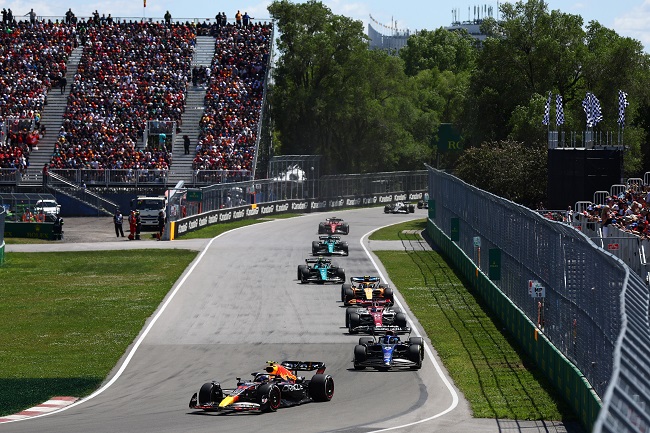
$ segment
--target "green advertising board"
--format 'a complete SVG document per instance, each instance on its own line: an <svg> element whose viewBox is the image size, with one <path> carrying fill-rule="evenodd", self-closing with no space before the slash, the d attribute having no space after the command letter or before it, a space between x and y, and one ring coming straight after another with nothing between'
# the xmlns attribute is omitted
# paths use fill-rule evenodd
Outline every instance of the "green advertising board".
<svg viewBox="0 0 650 433"><path fill-rule="evenodd" d="M202 200L202 191L199 189L188 189L186 195L186 200L189 202L201 202Z"/></svg>
<svg viewBox="0 0 650 433"><path fill-rule="evenodd" d="M456 242L460 241L460 222L459 218L451 218L451 226L450 237L451 241Z"/></svg>
<svg viewBox="0 0 650 433"><path fill-rule="evenodd" d="M489 279L494 281L499 280L501 275L501 249L495 248L491 248L493 249L489 249Z"/></svg>
<svg viewBox="0 0 650 433"><path fill-rule="evenodd" d="M441 123L439 127L437 135L438 135L438 140L436 144L439 152L445 152L462 151L463 149L460 143L461 138L460 134L454 127L451 123Z"/></svg>

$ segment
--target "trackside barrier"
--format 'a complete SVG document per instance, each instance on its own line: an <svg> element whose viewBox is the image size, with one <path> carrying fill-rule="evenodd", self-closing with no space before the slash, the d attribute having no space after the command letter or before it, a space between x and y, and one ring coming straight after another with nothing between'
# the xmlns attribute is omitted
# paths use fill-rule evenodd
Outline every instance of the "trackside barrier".
<svg viewBox="0 0 650 433"><path fill-rule="evenodd" d="M429 171L429 229L433 238L472 284L516 338L575 410L584 426L597 432L650 432L650 365L647 358L650 351L650 294L642 278L608 250L597 246L583 233L563 223L544 218L529 209L474 187L446 173L427 167ZM608 237L600 240L609 243L618 240L631 242L611 230ZM490 254L476 255L476 245ZM479 257L475 264L470 257ZM499 257L493 263L489 257ZM637 251L645 250L636 245Z"/></svg>
<svg viewBox="0 0 650 433"><path fill-rule="evenodd" d="M5 248L4 231L6 211L3 207L0 207L0 264L1 266L4 262Z"/></svg>
<svg viewBox="0 0 650 433"><path fill-rule="evenodd" d="M476 264L446 235L437 227L430 217L427 223L427 231L431 238L472 286L528 355L532 358L543 373L555 386L561 394L579 416L583 425L591 428L601 407L600 400L584 376L546 337L528 317L490 280L486 274L476 268Z"/></svg>
<svg viewBox="0 0 650 433"><path fill-rule="evenodd" d="M245 219L262 217L288 213L327 212L349 208L374 206L403 201L421 200L424 196L424 191L413 191L408 193L378 194L359 197L351 197L322 200L286 200L240 206L224 209L215 210L179 219L168 223L168 230L171 240L177 239L185 234L214 224Z"/></svg>

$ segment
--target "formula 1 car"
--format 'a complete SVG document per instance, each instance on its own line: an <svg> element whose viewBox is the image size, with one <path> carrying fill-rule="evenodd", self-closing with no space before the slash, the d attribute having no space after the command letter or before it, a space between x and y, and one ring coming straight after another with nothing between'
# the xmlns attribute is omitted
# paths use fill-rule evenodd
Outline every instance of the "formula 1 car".
<svg viewBox="0 0 650 433"><path fill-rule="evenodd" d="M399 200L398 202L392 204L388 204L384 206L384 213L388 214L389 213L395 214L400 213L406 213L406 214L415 212L415 206L412 204L408 204Z"/></svg>
<svg viewBox="0 0 650 433"><path fill-rule="evenodd" d="M318 234L349 234L349 225L340 218L333 217L331 218L327 218L326 221L319 223Z"/></svg>
<svg viewBox="0 0 650 433"><path fill-rule="evenodd" d="M324 283L328 282L337 283L341 283L345 281L345 272L343 268L333 265L331 259L320 257L316 258L309 258L305 259L305 265L299 265L297 271L297 277L303 284L312 282L317 283Z"/></svg>
<svg viewBox="0 0 650 433"><path fill-rule="evenodd" d="M422 361L424 357L424 345L421 337L411 337L406 341L401 341L399 337L392 331L386 331L386 334L376 339L373 337L359 337L359 344L354 347L354 357L353 361L355 370L362 370L368 367L383 371L387 371L393 368L401 368L420 369L422 365Z"/></svg>
<svg viewBox="0 0 650 433"><path fill-rule="evenodd" d="M330 401L334 393L334 385L333 378L329 375L324 374L325 364L320 362L286 361L279 363L269 361L263 372L252 373L253 379L249 381L243 381L237 377L237 388L229 389L222 388L220 382L214 381L203 384L198 392L192 395L188 408L216 412L241 412L245 411L262 412L275 412L278 408L298 405L309 402L325 402ZM306 379L297 375L299 371L312 371L316 369L316 374L310 379Z"/></svg>
<svg viewBox="0 0 650 433"><path fill-rule="evenodd" d="M407 317L399 308L393 307L385 300L373 300L369 302L361 302L355 306L346 308L346 326L350 334L355 334L359 332L369 333L373 335L379 331L384 331L391 330L397 333L410 333L411 331L407 324Z"/></svg>
<svg viewBox="0 0 650 433"><path fill-rule="evenodd" d="M365 276L361 277L350 277L350 283L344 283L341 288L341 301L347 306L354 305L362 302L366 302L378 299L384 300L390 305L394 304L394 296L392 288L380 283L379 277Z"/></svg>
<svg viewBox="0 0 650 433"><path fill-rule="evenodd" d="M328 235L319 236L319 241L312 241L312 255L342 255L346 256L349 254L348 249L348 242L342 241L340 236Z"/></svg>

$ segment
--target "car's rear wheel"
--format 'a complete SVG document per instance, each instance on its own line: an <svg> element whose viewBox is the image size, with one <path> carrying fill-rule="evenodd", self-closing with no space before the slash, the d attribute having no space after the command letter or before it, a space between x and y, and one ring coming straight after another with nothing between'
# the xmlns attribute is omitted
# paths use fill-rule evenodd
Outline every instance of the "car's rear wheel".
<svg viewBox="0 0 650 433"><path fill-rule="evenodd" d="M334 384L333 379L330 375L320 374L314 375L309 384L309 394L313 401L320 402L326 402L331 400L334 394Z"/></svg>
<svg viewBox="0 0 650 433"><path fill-rule="evenodd" d="M298 265L297 272L297 279L300 280L302 279L303 271L307 269L307 266L305 265Z"/></svg>
<svg viewBox="0 0 650 433"><path fill-rule="evenodd" d="M326 227L324 223L320 223L319 226L318 230L318 234L323 234L327 233L327 231Z"/></svg>
<svg viewBox="0 0 650 433"><path fill-rule="evenodd" d="M366 361L367 357L366 347L361 345L356 345L354 349L354 369L357 370L362 370L366 368L366 367L359 364L365 361Z"/></svg>
<svg viewBox="0 0 650 433"><path fill-rule="evenodd" d="M374 339L371 337L360 337L358 342L360 346L361 345L366 346L374 343Z"/></svg>
<svg viewBox="0 0 650 433"><path fill-rule="evenodd" d="M349 247L347 242L343 242L341 245L341 249L347 257L348 254L349 256Z"/></svg>
<svg viewBox="0 0 650 433"><path fill-rule="evenodd" d="M399 327L404 328L407 326L407 318L405 314L400 312L401 313L399 313L395 315L394 324Z"/></svg>
<svg viewBox="0 0 650 433"><path fill-rule="evenodd" d="M354 291L350 288L346 288L348 289L345 289L344 297L344 301L343 299L345 305L349 305L350 303L354 298Z"/></svg>
<svg viewBox="0 0 650 433"><path fill-rule="evenodd" d="M409 340L409 344L412 345L423 345L423 341L422 337L410 337Z"/></svg>
<svg viewBox="0 0 650 433"><path fill-rule="evenodd" d="M277 385L273 384L263 384L258 388L257 393L257 401L260 406L260 411L265 412L275 412L280 407L281 401L281 392Z"/></svg>
<svg viewBox="0 0 650 433"><path fill-rule="evenodd" d="M349 225L347 223L343 223L345 224L342 224L342 229L343 233L347 235L348 233L349 235Z"/></svg>
<svg viewBox="0 0 650 433"><path fill-rule="evenodd" d="M313 255L317 255L320 249L320 243L317 241L313 241L312 244L312 253Z"/></svg>
<svg viewBox="0 0 650 433"><path fill-rule="evenodd" d="M345 281L345 272L343 268L337 268L335 272L336 276L342 280Z"/></svg>
<svg viewBox="0 0 650 433"><path fill-rule="evenodd" d="M354 307L348 307L346 310L346 320L345 324L346 328L349 327L349 318L350 314L355 313L357 309Z"/></svg>
<svg viewBox="0 0 650 433"><path fill-rule="evenodd" d="M410 368L415 369L420 369L422 365L423 354L423 350L421 345L410 345L408 348L407 355L408 359L415 364Z"/></svg>
<svg viewBox="0 0 650 433"><path fill-rule="evenodd" d="M392 288L389 287L384 289L384 293L383 294L385 299L392 304L394 304L394 296Z"/></svg>
<svg viewBox="0 0 650 433"><path fill-rule="evenodd" d="M343 283L341 287L341 301L344 302L345 302L346 290L350 289L351 291L351 285L348 283Z"/></svg>

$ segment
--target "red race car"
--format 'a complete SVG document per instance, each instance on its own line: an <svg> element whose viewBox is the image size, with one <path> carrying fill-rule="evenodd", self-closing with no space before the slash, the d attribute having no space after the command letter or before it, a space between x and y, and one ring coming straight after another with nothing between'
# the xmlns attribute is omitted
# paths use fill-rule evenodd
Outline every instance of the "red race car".
<svg viewBox="0 0 650 433"><path fill-rule="evenodd" d="M333 217L331 218L327 218L326 221L319 223L318 234L349 234L349 225L340 218Z"/></svg>

